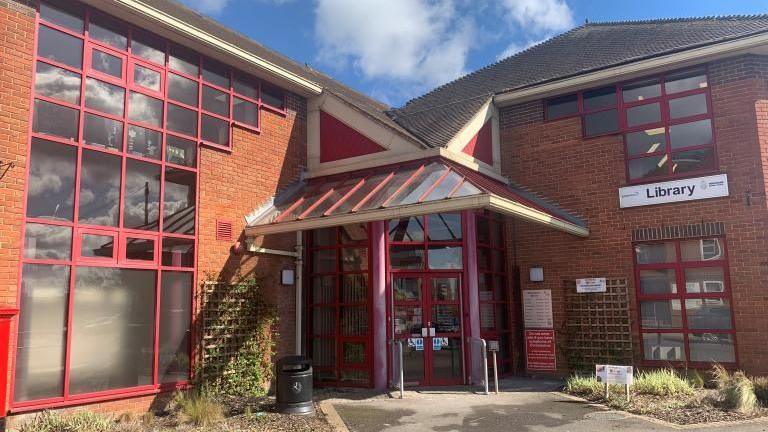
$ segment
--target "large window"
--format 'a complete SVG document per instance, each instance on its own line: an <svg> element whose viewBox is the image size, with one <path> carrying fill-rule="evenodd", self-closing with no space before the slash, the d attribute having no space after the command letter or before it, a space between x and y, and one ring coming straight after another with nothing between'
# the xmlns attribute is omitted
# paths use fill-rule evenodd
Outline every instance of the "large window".
<svg viewBox="0 0 768 432"><path fill-rule="evenodd" d="M450 270L463 270L462 225L462 217L460 213L442 213L436 214L398 219L389 221L389 264L391 269L396 271Z"/></svg>
<svg viewBox="0 0 768 432"><path fill-rule="evenodd" d="M639 80L619 85L613 85L547 100L545 104L545 114L548 121L578 115L582 117L583 137L592 137L619 133L623 135L627 165L627 179L631 184L710 172L717 168L711 106L707 75L704 69L698 68Z"/></svg>
<svg viewBox="0 0 768 432"><path fill-rule="evenodd" d="M371 293L368 224L359 224L310 231L308 253L310 271L308 297L308 344L314 367L314 378L318 383L357 386L372 386L371 309Z"/></svg>
<svg viewBox="0 0 768 432"><path fill-rule="evenodd" d="M636 275L638 290L640 321L644 359L649 362L712 363L736 363L735 334L733 323L726 246L723 238L705 238L657 243L635 244Z"/></svg>

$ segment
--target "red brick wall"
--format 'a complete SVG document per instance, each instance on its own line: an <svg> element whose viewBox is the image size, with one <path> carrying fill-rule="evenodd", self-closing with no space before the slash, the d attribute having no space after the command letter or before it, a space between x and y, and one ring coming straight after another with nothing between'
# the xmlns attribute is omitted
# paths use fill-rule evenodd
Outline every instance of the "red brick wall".
<svg viewBox="0 0 768 432"><path fill-rule="evenodd" d="M544 123L541 100L500 110L502 169L505 175L556 202L588 222L591 236L583 239L521 221L510 221L517 235L509 240L512 258L522 269L522 289L552 289L558 348L565 346L565 327L563 281L586 277L628 278L634 291L632 231L639 228L724 221L730 260L730 276L737 335L737 349L741 367L751 373L768 373L768 317L765 313L768 300L764 290L768 283L768 252L766 234L768 215L766 208L766 157L768 151L768 63L763 57L741 57L710 64L710 82L720 171L729 175L730 196L726 198L619 210L617 189L626 185L623 143L620 135L588 139L582 139L580 119L572 118ZM632 313L635 358L641 360L636 301L632 297ZM544 267L545 283L528 283L528 268L535 265ZM558 364L562 370L567 363L562 350L558 349Z"/></svg>

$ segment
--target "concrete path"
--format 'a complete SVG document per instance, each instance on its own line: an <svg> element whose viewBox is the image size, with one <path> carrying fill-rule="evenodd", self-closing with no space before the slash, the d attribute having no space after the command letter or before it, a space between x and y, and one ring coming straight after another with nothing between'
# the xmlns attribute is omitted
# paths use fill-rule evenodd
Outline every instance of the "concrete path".
<svg viewBox="0 0 768 432"><path fill-rule="evenodd" d="M682 429L617 411L609 411L580 402L554 391L559 387L559 383L551 381L515 379L503 383L501 392L497 395L485 395L468 392L466 388L407 391L403 400L381 395L364 398L352 396L352 400L340 394L325 402L331 404L350 432L388 432L433 431L444 432L455 431L500 432L556 431L581 432L616 431L628 432L641 431L670 431ZM768 431L768 421L763 421L734 425L715 425L702 428L685 428L685 430L712 432L722 430L753 432Z"/></svg>

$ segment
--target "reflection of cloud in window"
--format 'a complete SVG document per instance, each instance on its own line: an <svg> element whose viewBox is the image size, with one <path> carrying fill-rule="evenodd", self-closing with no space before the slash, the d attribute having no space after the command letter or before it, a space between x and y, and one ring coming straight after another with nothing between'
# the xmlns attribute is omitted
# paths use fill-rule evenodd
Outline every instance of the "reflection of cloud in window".
<svg viewBox="0 0 768 432"><path fill-rule="evenodd" d="M35 77L36 89L37 92L46 96L52 97L72 103L77 103L80 93L80 76L67 71L66 70L39 63Z"/></svg>
<svg viewBox="0 0 768 432"><path fill-rule="evenodd" d="M118 115L122 115L123 111L124 93L124 89L88 77L86 88L86 104L90 107L108 113Z"/></svg>

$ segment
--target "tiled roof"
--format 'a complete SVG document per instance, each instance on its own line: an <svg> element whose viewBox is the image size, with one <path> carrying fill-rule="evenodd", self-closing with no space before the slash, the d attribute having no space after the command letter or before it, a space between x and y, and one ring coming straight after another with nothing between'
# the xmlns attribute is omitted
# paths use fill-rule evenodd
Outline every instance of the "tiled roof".
<svg viewBox="0 0 768 432"><path fill-rule="evenodd" d="M442 86L409 102L403 107L390 111L390 116L430 146L443 146L470 120L482 103L495 94L527 87L653 57L748 36L768 31L768 15L737 16L594 23L583 25Z"/></svg>

